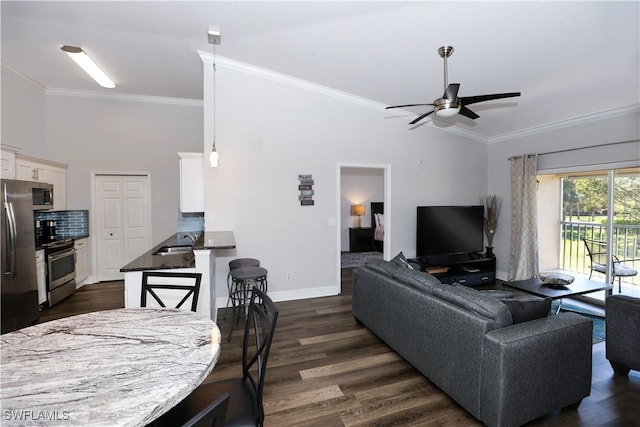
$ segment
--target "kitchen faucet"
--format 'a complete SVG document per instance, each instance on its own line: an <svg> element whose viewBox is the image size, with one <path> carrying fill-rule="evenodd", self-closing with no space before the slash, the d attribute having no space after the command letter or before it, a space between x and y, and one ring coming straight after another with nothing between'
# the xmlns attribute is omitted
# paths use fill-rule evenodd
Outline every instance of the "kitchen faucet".
<svg viewBox="0 0 640 427"><path fill-rule="evenodd" d="M192 242L194 245L196 242L196 241L198 238L199 237L198 234L194 233L185 233L183 236L183 238L189 238Z"/></svg>

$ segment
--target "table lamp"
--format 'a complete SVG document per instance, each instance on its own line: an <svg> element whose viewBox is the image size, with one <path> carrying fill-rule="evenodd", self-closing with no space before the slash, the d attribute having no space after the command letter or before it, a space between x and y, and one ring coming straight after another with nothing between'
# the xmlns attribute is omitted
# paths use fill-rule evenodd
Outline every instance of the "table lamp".
<svg viewBox="0 0 640 427"><path fill-rule="evenodd" d="M358 205L352 205L351 208L351 216L355 216L354 221L354 228L360 228L361 226L361 216L365 214L366 210L364 205L360 204L356 204Z"/></svg>

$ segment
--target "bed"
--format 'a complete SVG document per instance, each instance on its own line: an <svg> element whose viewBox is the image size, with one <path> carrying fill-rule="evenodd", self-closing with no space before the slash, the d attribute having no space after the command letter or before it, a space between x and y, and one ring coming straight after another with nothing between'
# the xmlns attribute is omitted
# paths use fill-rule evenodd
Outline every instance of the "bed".
<svg viewBox="0 0 640 427"><path fill-rule="evenodd" d="M384 238L384 202L371 202L371 224L374 231L374 243L376 251L383 252Z"/></svg>

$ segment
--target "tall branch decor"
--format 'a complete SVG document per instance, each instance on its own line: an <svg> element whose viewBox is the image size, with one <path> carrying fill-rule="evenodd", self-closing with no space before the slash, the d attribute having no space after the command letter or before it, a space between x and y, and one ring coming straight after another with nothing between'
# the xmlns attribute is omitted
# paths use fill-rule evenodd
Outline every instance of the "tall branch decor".
<svg viewBox="0 0 640 427"><path fill-rule="evenodd" d="M485 196L484 204L485 208L484 228L488 243L487 251L487 255L492 255L493 241L494 236L497 229L500 210L502 202L495 195Z"/></svg>

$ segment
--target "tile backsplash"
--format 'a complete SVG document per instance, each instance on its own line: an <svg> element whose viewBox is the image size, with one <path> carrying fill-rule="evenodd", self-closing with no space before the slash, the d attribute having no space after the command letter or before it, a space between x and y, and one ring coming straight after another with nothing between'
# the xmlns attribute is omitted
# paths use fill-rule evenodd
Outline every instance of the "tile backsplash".
<svg viewBox="0 0 640 427"><path fill-rule="evenodd" d="M204 230L204 213L186 213L178 212L178 217L177 232L200 232Z"/></svg>
<svg viewBox="0 0 640 427"><path fill-rule="evenodd" d="M57 233L59 236L70 237L85 237L89 235L89 210L68 210L66 211L38 211L34 212L34 221L36 221L36 233L38 232L37 221L51 220L55 220Z"/></svg>

